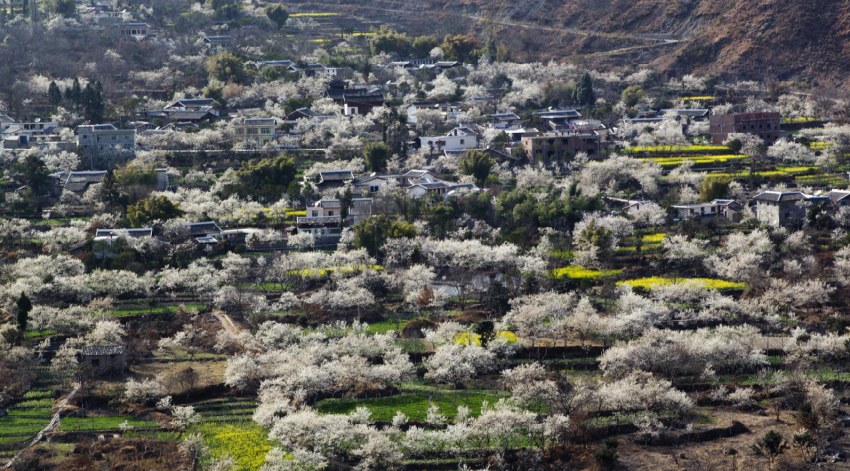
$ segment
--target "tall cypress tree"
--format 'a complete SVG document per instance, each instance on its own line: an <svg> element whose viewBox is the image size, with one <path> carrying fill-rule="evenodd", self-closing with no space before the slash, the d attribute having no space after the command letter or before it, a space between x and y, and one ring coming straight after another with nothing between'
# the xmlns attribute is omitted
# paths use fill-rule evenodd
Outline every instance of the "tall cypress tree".
<svg viewBox="0 0 850 471"><path fill-rule="evenodd" d="M88 83L82 93L81 102L85 119L93 123L98 123L103 121L105 105L103 99L103 94L102 87L99 81L96 81Z"/></svg>
<svg viewBox="0 0 850 471"><path fill-rule="evenodd" d="M81 103L82 93L82 89L79 81L76 77L71 87L65 90L66 99L73 103L75 106L79 107Z"/></svg>
<svg viewBox="0 0 850 471"><path fill-rule="evenodd" d="M22 292L16 304L17 310L16 315L17 327L20 335L23 335L27 326L29 313L32 309L32 304L29 298Z"/></svg>
<svg viewBox="0 0 850 471"><path fill-rule="evenodd" d="M55 81L51 81L48 90L48 98L51 106L55 107L60 105L62 101L62 93L59 88Z"/></svg>
<svg viewBox="0 0 850 471"><path fill-rule="evenodd" d="M576 104L583 106L593 106L596 100L591 77L590 77L589 73L585 73L576 87L574 93L574 100Z"/></svg>

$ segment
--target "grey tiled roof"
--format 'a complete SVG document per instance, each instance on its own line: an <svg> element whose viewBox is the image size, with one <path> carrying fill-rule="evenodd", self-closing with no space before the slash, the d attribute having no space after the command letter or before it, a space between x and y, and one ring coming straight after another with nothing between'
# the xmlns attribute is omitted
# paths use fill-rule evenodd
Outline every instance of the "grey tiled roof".
<svg viewBox="0 0 850 471"><path fill-rule="evenodd" d="M83 356L98 356L119 355L124 354L124 346L115 344L113 345L88 345L81 348L80 353Z"/></svg>

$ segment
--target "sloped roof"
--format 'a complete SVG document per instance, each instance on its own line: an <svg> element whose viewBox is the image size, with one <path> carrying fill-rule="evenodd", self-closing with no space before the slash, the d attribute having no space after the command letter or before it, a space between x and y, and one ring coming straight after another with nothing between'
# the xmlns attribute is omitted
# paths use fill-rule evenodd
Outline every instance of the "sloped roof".
<svg viewBox="0 0 850 471"><path fill-rule="evenodd" d="M96 232L95 237L132 237L136 238L147 237L152 237L152 228L121 228L119 229L98 229Z"/></svg>
<svg viewBox="0 0 850 471"><path fill-rule="evenodd" d="M850 200L850 191L844 190L832 189L827 195L831 201L836 202Z"/></svg>
<svg viewBox="0 0 850 471"><path fill-rule="evenodd" d="M347 170L342 169L338 170L330 170L320 171L319 174L322 181L338 181L353 180L354 176L352 170Z"/></svg>
<svg viewBox="0 0 850 471"><path fill-rule="evenodd" d="M212 221L206 221L208 222L191 223L186 226L192 236L208 234L216 233L220 233L221 229L216 222Z"/></svg>
<svg viewBox="0 0 850 471"><path fill-rule="evenodd" d="M753 199L757 201L774 202L797 201L805 199L805 195L801 192L797 191L787 192L769 190L758 194Z"/></svg>
<svg viewBox="0 0 850 471"><path fill-rule="evenodd" d="M123 345L114 344L110 345L88 345L81 348L80 352L81 356L101 356L120 355L124 354L124 349Z"/></svg>

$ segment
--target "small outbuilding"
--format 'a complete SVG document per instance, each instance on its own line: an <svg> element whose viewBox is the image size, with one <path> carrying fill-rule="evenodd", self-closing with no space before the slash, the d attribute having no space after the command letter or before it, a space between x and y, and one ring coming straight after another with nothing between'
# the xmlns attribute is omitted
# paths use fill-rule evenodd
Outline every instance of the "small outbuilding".
<svg viewBox="0 0 850 471"><path fill-rule="evenodd" d="M125 350L122 345L113 344L111 345L88 345L81 348L79 355L80 364L92 372L100 374L122 373L126 367L126 361Z"/></svg>

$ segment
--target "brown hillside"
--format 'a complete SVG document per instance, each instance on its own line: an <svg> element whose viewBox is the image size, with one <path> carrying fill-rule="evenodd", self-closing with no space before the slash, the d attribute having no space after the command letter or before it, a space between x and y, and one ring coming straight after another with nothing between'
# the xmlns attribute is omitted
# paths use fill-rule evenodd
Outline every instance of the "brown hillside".
<svg viewBox="0 0 850 471"><path fill-rule="evenodd" d="M613 66L634 66L652 64L675 75L691 72L708 73L743 79L777 80L804 80L823 84L844 85L848 84L850 36L850 2L842 0L529 0L520 2L503 0L416 0L312 0L294 4L294 8L330 10L380 21L417 34L473 31L483 38L493 37L510 47L513 59L522 60L564 59Z"/></svg>

